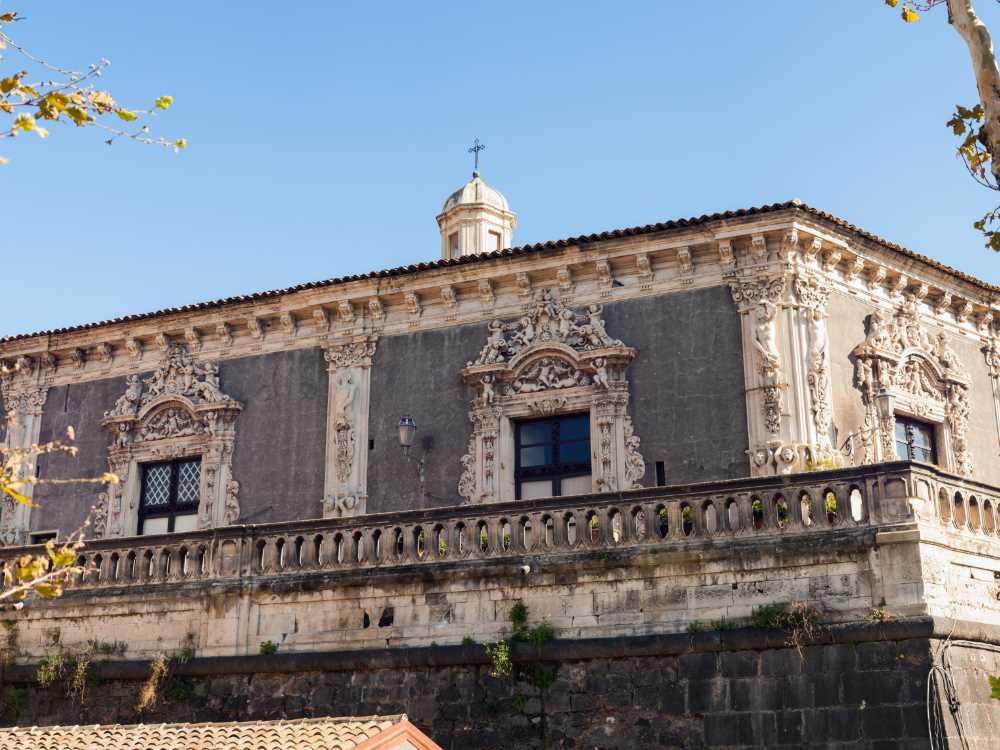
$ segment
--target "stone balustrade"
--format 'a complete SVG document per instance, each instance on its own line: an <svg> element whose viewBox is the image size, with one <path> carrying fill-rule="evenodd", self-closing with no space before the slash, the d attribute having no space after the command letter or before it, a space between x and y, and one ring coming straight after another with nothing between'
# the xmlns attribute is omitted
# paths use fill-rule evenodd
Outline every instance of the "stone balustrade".
<svg viewBox="0 0 1000 750"><path fill-rule="evenodd" d="M984 538L997 538L999 489L945 474L929 466L900 462L830 471L508 503L379 514L343 519L321 519L262 525L231 526L196 532L88 541L79 558L85 570L75 589L106 589L194 581L279 577L309 572L384 569L491 560L528 562L535 556L615 550L621 548L662 548L739 539L773 542L776 537L822 535L845 529L864 527L883 529L929 517L953 531ZM6 565L14 556L40 548L22 547L0 550L0 565Z"/></svg>

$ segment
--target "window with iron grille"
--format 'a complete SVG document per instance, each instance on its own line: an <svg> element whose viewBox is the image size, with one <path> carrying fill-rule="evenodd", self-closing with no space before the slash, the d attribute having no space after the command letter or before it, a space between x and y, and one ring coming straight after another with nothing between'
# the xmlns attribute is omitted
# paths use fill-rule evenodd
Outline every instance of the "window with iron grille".
<svg viewBox="0 0 1000 750"><path fill-rule="evenodd" d="M898 458L902 460L910 460L933 464L937 463L935 435L933 425L907 417L896 415L895 420L895 432L896 450Z"/></svg>
<svg viewBox="0 0 1000 750"><path fill-rule="evenodd" d="M197 526L197 516L200 497L200 481L201 459L186 458L174 461L142 464L141 496L138 534L152 534L194 530Z"/></svg>
<svg viewBox="0 0 1000 750"><path fill-rule="evenodd" d="M526 499L590 493L591 487L590 415L581 414L518 422L516 426L516 461L515 474L517 499Z"/></svg>

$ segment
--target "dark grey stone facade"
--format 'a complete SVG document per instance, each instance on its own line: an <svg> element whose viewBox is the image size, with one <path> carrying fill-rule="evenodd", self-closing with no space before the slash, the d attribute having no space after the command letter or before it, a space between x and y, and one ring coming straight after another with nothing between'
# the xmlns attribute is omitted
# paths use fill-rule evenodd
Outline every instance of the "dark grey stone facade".
<svg viewBox="0 0 1000 750"><path fill-rule="evenodd" d="M326 365L321 348L309 348L223 361L219 364L222 387L227 394L243 403L244 407L237 420L237 435L233 460L233 475L240 483L241 523L257 523L322 517L328 387Z"/></svg>
<svg viewBox="0 0 1000 750"><path fill-rule="evenodd" d="M44 407L39 440L43 443L53 440L65 440L67 427L72 426L75 431L75 439L72 444L79 451L75 457L62 453L55 453L39 457L38 472L41 479L65 479L97 477L108 471L107 450L112 436L100 425L105 413L125 389L125 379L119 377L53 387L49 392ZM81 526L97 499L97 485L68 484L64 485L42 485L35 488L34 499L38 507L31 512L31 530L59 530L68 534Z"/></svg>
<svg viewBox="0 0 1000 750"><path fill-rule="evenodd" d="M460 458L465 453L471 427L467 414L473 393L461 380L460 371L468 361L475 359L486 340L487 330L485 323L380 338L377 346L371 378L370 419L369 436L372 447L368 454L368 512L377 512L461 504L457 486L461 469ZM397 427L400 417L405 414L412 415L418 427L414 453L426 455L426 497L421 501L417 466L405 459L399 446Z"/></svg>
<svg viewBox="0 0 1000 750"><path fill-rule="evenodd" d="M672 484L740 477L749 475L746 405L739 315L727 288L718 287L607 304L603 311L609 334L639 351L628 372L631 394L630 411L646 465L645 486L655 484L655 462L664 461L666 483Z"/></svg>

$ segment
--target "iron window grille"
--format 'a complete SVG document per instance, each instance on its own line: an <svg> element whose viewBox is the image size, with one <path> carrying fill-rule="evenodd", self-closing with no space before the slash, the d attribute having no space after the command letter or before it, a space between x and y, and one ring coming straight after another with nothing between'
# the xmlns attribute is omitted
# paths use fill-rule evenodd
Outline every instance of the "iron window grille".
<svg viewBox="0 0 1000 750"><path fill-rule="evenodd" d="M182 515L190 515L197 512L200 499L200 479L201 459L189 459L143 464L138 534L143 534L146 520L157 518L167 518L167 532L174 532L176 517Z"/></svg>

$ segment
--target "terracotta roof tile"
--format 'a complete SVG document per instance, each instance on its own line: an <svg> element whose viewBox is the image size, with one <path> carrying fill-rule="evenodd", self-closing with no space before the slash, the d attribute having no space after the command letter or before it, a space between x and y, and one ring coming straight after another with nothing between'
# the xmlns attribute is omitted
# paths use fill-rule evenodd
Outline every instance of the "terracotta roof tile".
<svg viewBox="0 0 1000 750"><path fill-rule="evenodd" d="M990 284L933 259L882 238L830 213L812 207L798 200L783 202L680 219L565 238L446 260L424 262L383 270L304 283L285 288L240 295L149 312L129 315L97 322L4 337L0 337L0 344L38 336L76 332L124 322L135 322L176 313L208 310L241 303L272 299L286 294L338 285L361 280L394 277L422 271L482 262L493 259L518 256L624 237L639 236L667 230L694 227L718 221L753 217L788 210L796 210L826 221L910 258L918 260L979 287L988 292L1000 292L1000 287Z"/></svg>
<svg viewBox="0 0 1000 750"><path fill-rule="evenodd" d="M160 750L350 750L405 720L405 715L388 716L347 717L270 721L189 724L92 725L86 726L19 727L0 729L0 750L135 750L139 748L156 748Z"/></svg>

